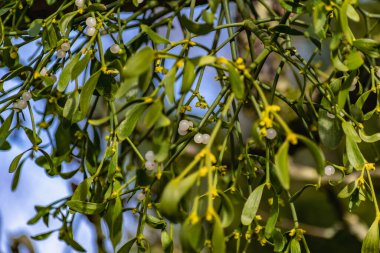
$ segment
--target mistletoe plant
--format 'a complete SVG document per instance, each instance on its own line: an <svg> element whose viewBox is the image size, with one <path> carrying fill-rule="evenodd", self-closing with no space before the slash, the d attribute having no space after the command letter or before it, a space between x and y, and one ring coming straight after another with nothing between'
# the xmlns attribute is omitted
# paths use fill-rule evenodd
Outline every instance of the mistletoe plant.
<svg viewBox="0 0 380 253"><path fill-rule="evenodd" d="M167 253L180 245L184 252L257 252L263 247L275 252L310 252L306 238L308 231L299 222L298 215L306 210L296 209L297 201L307 188L321 189L330 183L338 189L336 197L349 199L347 209L353 212L363 201L368 208L373 208L372 222L362 244L362 253L379 253L379 228L380 214L373 178L379 155L380 76L376 62L380 56L379 15L358 0L267 0L247 1L210 0L146 1L130 0L13 0L0 2L0 57L3 74L0 81L0 146L3 151L11 149L10 136L23 133L30 141L23 152L15 157L8 168L14 175L11 189L16 190L24 162L30 158L51 177L59 177L69 182L80 182L74 186L72 195L45 206L35 206L36 213L28 223L33 224L41 220L48 226L50 219L60 220L61 227L33 236L37 241L55 235L78 251L86 251L74 238L73 222L86 215L96 228L99 252L106 252L101 222L105 221L108 238L117 252L148 251L156 243ZM308 149L314 160L311 184L299 179L291 154L302 148ZM161 243L146 235L146 231L152 229L161 234ZM28 58L23 57L23 49L34 44L35 52ZM132 232L126 218L135 220L136 230ZM288 218L293 219L291 226L280 221ZM109 49L105 48L106 39L113 41ZM308 45L301 52L296 51L302 45Z"/></svg>

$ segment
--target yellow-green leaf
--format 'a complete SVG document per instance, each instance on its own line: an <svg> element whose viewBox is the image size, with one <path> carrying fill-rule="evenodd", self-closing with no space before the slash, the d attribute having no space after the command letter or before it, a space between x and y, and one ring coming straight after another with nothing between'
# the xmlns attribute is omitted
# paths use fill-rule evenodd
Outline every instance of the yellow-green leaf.
<svg viewBox="0 0 380 253"><path fill-rule="evenodd" d="M376 218L369 229L364 239L362 246L361 253L378 253L380 249L379 248L379 242L380 244L379 235L379 222L378 218Z"/></svg>
<svg viewBox="0 0 380 253"><path fill-rule="evenodd" d="M258 208L259 207L265 184L261 184L252 191L252 192L245 203L243 208L241 218L241 222L242 224L247 226L251 224L256 215Z"/></svg>
<svg viewBox="0 0 380 253"><path fill-rule="evenodd" d="M276 174L281 184L284 189L288 190L290 186L289 167L288 160L288 156L289 142L285 141L281 146L275 156L275 161L276 167L275 165L276 170Z"/></svg>

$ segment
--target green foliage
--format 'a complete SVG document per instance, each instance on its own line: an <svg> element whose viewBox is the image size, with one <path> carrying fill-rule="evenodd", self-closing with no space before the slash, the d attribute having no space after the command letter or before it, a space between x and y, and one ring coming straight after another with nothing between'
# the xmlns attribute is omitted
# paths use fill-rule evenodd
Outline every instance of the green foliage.
<svg viewBox="0 0 380 253"><path fill-rule="evenodd" d="M57 232L57 237L78 251L86 251L75 239L72 225L79 215L86 215L96 228L97 236L102 236L101 219L107 224L108 234L115 252L147 252L157 245L166 253L173 252L180 244L184 252L260 252L267 249L276 252L310 252L308 242L311 236L326 236L303 230L302 225L308 211L298 207L312 187L320 193L328 192L340 214L344 205L353 212L362 207L373 208L375 216L362 245L362 253L379 252L379 211L372 172L379 163L380 68L379 13L373 12L364 3L354 0L340 1L308 0L248 1L244 0L170 1L84 1L84 6L76 6L74 1L31 0L27 1L3 1L0 5L0 66L5 73L0 80L0 151L13 149L12 136L21 132L28 139L22 152L12 159L8 172L13 173L12 190L16 190L26 161L31 159L48 174L75 184L72 195L45 206L35 206L36 213L29 221L30 226L42 220L47 227L51 218L61 222L61 227L31 237L42 241ZM300 169L296 156L306 149L305 162L312 168ZM36 50L28 60L23 55L24 45L36 44ZM86 18L96 18L94 34L86 24ZM157 240L145 236L148 227L160 235ZM126 216L136 221L137 231L130 231ZM34 8L47 8L40 17L34 14ZM329 183L339 189L324 191ZM106 41L112 41L113 45L106 50ZM319 225L325 226L323 218L318 218ZM99 252L106 251L99 242Z"/></svg>

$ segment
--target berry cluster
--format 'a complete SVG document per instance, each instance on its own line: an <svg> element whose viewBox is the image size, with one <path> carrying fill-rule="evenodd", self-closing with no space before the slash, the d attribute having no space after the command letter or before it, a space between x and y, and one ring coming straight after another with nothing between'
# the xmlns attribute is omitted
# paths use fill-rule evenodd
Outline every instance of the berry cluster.
<svg viewBox="0 0 380 253"><path fill-rule="evenodd" d="M22 98L19 100L15 102L14 103L13 105L16 111L19 111L25 109L27 106L27 101L29 101L32 97L31 93L27 91L26 91L22 94Z"/></svg>
<svg viewBox="0 0 380 253"><path fill-rule="evenodd" d="M96 30L95 25L96 27L97 22L95 18L93 17L88 17L86 20L86 26L87 24L86 30L86 34L91 37L92 36L95 34Z"/></svg>
<svg viewBox="0 0 380 253"><path fill-rule="evenodd" d="M145 163L145 168L148 170L153 170L157 169L158 166L156 162L155 161L155 155L153 151L149 150L150 151L147 151L145 155L145 159L147 160Z"/></svg>
<svg viewBox="0 0 380 253"><path fill-rule="evenodd" d="M66 54L70 49L71 46L69 42L64 42L63 44L62 42L60 49L58 49L57 54L57 58L61 58L59 59L65 58Z"/></svg>
<svg viewBox="0 0 380 253"><path fill-rule="evenodd" d="M208 134L197 133L194 137L194 142L196 142L198 144L208 144L208 143L210 139L210 135Z"/></svg>
<svg viewBox="0 0 380 253"><path fill-rule="evenodd" d="M194 126L192 121L185 120L181 120L179 123L178 130L178 134L182 136L186 135L188 132L189 128Z"/></svg>

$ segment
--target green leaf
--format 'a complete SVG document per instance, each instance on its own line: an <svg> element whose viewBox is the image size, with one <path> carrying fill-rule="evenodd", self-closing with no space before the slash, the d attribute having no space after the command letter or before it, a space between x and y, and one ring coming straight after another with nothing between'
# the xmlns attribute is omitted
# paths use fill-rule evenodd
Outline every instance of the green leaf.
<svg viewBox="0 0 380 253"><path fill-rule="evenodd" d="M183 73L182 83L181 92L183 94L187 93L191 88L193 84L195 77L195 67L194 63L190 60L187 59L185 62Z"/></svg>
<svg viewBox="0 0 380 253"><path fill-rule="evenodd" d="M256 215L258 208L259 207L265 184L261 184L252 191L244 205L242 212L241 218L241 222L242 224L247 226L251 224Z"/></svg>
<svg viewBox="0 0 380 253"><path fill-rule="evenodd" d="M35 236L31 236L32 239L37 240L43 240L49 237L52 233L56 231L57 230L54 230L47 232L36 235Z"/></svg>
<svg viewBox="0 0 380 253"><path fill-rule="evenodd" d="M149 106L146 110L145 118L144 119L143 124L146 129L150 129L153 125L155 125L159 118L161 117L162 113L163 106L160 100L157 100Z"/></svg>
<svg viewBox="0 0 380 253"><path fill-rule="evenodd" d="M71 200L67 201L67 206L69 206L72 210L83 214L90 215L98 214L102 212L105 209L106 203L98 203L88 202L77 200Z"/></svg>
<svg viewBox="0 0 380 253"><path fill-rule="evenodd" d="M118 243L120 242L122 235L122 227L123 223L122 208L123 208L121 199L122 198L118 197L112 200L111 200L109 204L106 212L105 219L107 223L109 231L109 236L111 240L113 247L115 248Z"/></svg>
<svg viewBox="0 0 380 253"><path fill-rule="evenodd" d="M369 229L363 241L361 252L362 253L377 253L380 251L379 246L380 241L379 236L379 222L378 218L376 218Z"/></svg>
<svg viewBox="0 0 380 253"><path fill-rule="evenodd" d="M62 238L64 241L74 249L80 252L86 252L86 250L77 242L71 237L73 236L67 233L66 232Z"/></svg>
<svg viewBox="0 0 380 253"><path fill-rule="evenodd" d="M276 174L281 184L284 189L289 190L290 184L289 170L288 157L289 142L285 141L281 146L275 156L275 161L276 167L275 165L276 170Z"/></svg>
<svg viewBox="0 0 380 253"><path fill-rule="evenodd" d="M271 208L270 211L265 228L265 237L270 238L275 228L275 226L277 222L279 214L279 204L278 197L276 194L273 198L273 203Z"/></svg>
<svg viewBox="0 0 380 253"><path fill-rule="evenodd" d="M201 250L204 246L205 233L204 232L201 221L194 224L191 223L189 217L186 221L182 224L180 234L181 244L182 248L183 246L184 252L201 252Z"/></svg>
<svg viewBox="0 0 380 253"><path fill-rule="evenodd" d="M37 145L41 143L42 141L42 140L37 134L36 132L35 137L33 131L30 129L24 126L22 126L22 127L31 143L34 145Z"/></svg>
<svg viewBox="0 0 380 253"><path fill-rule="evenodd" d="M104 11L108 10L107 9L107 6L103 4L99 3L94 3L90 5L86 8L87 13L88 12Z"/></svg>
<svg viewBox="0 0 380 253"><path fill-rule="evenodd" d="M60 20L58 24L60 30L63 35L67 34L66 33L66 30L69 24L76 15L79 12L77 11L73 11L75 12L70 12L65 14Z"/></svg>
<svg viewBox="0 0 380 253"><path fill-rule="evenodd" d="M318 131L322 144L327 147L331 149L335 149L339 144L343 136L343 132L339 119L335 118L332 119L327 116L327 112L325 110L321 109L319 110ZM328 101L324 98L323 98L321 103L322 105L327 107L328 105Z"/></svg>
<svg viewBox="0 0 380 253"><path fill-rule="evenodd" d="M348 70L355 70L357 69L364 64L364 61L362 56L360 52L356 51L352 51L347 57L346 55L345 64L348 68Z"/></svg>
<svg viewBox="0 0 380 253"><path fill-rule="evenodd" d="M290 252L293 253L301 253L301 249L299 241L297 238L293 238L291 241L290 246Z"/></svg>
<svg viewBox="0 0 380 253"><path fill-rule="evenodd" d="M311 153L316 163L317 172L321 175L324 173L325 160L326 160L323 152L319 146L316 143L301 135L297 135L297 138L305 144Z"/></svg>
<svg viewBox="0 0 380 253"><path fill-rule="evenodd" d="M63 117L68 119L71 120L73 116L74 116L78 109L79 103L79 95L77 91L74 91L67 100L64 106L63 113Z"/></svg>
<svg viewBox="0 0 380 253"><path fill-rule="evenodd" d="M233 222L235 215L235 208L232 203L230 199L224 192L220 191L218 191L218 194L221 198L222 203L221 214L221 223L223 228L225 228L229 226Z"/></svg>
<svg viewBox="0 0 380 253"><path fill-rule="evenodd" d="M154 43L159 44L170 44L170 41L167 39L158 34L152 30L149 26L143 24L139 26L142 28L140 29L145 32Z"/></svg>
<svg viewBox="0 0 380 253"><path fill-rule="evenodd" d="M163 249L165 253L172 253L174 249L173 248L173 240L169 234L166 230L163 230L161 233L161 239L162 249Z"/></svg>
<svg viewBox="0 0 380 253"><path fill-rule="evenodd" d="M297 1L281 0L279 1L282 7L286 10L293 13L300 14L303 12L304 12L304 6L300 3Z"/></svg>
<svg viewBox="0 0 380 253"><path fill-rule="evenodd" d="M372 135L367 135L364 130L365 129L359 129L359 135L362 140L367 143L371 143L375 142L380 141L380 132L378 133L376 133Z"/></svg>
<svg viewBox="0 0 380 253"><path fill-rule="evenodd" d="M355 169L360 170L361 170L366 162L366 161L359 148L356 142L350 136L346 136L346 150L348 159L350 163Z"/></svg>
<svg viewBox="0 0 380 253"><path fill-rule="evenodd" d="M30 25L30 27L28 31L28 35L32 37L34 37L38 35L39 35L40 32L42 27L43 19L35 19Z"/></svg>
<svg viewBox="0 0 380 253"><path fill-rule="evenodd" d="M165 93L171 103L174 103L175 98L174 89L175 82L176 78L176 74L178 69L176 65L174 63L174 65L169 71L164 78L163 81L165 89Z"/></svg>
<svg viewBox="0 0 380 253"><path fill-rule="evenodd" d="M194 171L194 173L182 179L177 178L173 179L168 183L164 189L160 199L160 206L159 208L161 213L171 220L175 220L178 215L178 206L180 201L184 196L192 187L195 183L198 178L198 173Z"/></svg>
<svg viewBox="0 0 380 253"><path fill-rule="evenodd" d="M16 156L12 161L9 168L9 173L13 173L17 168L22 157L26 152L30 150L31 149L29 149L25 151Z"/></svg>
<svg viewBox="0 0 380 253"><path fill-rule="evenodd" d="M125 139L132 133L135 128L138 121L146 108L146 104L140 103L141 104L136 104L131 106L127 111L125 115L125 119L120 123L116 130L117 135L121 141Z"/></svg>
<svg viewBox="0 0 380 253"><path fill-rule="evenodd" d="M287 241L286 240L286 239L282 234L280 229L276 228L275 228L272 234L273 241L274 245L274 252L283 252L283 248L285 247Z"/></svg>
<svg viewBox="0 0 380 253"><path fill-rule="evenodd" d="M57 2L56 1L56 0L46 0L46 2L48 5L52 5Z"/></svg>
<svg viewBox="0 0 380 253"><path fill-rule="evenodd" d="M195 57L197 58L192 58L191 60L195 66L202 67L208 65L214 64L217 58L215 56L205 55L206 56Z"/></svg>
<svg viewBox="0 0 380 253"><path fill-rule="evenodd" d="M71 198L71 200L78 200L85 201L88 195L89 189L94 179L93 177L88 177L90 178L87 178L80 183L75 190Z"/></svg>
<svg viewBox="0 0 380 253"><path fill-rule="evenodd" d="M180 18L180 20L182 24L189 32L199 35L204 35L210 33L213 29L213 28L212 24L207 24L197 23L187 18L187 16L183 15Z"/></svg>
<svg viewBox="0 0 380 253"><path fill-rule="evenodd" d="M13 111L1 125L0 128L0 145L2 145L4 143L11 132L11 131L8 130L10 129L13 119L14 112L13 114Z"/></svg>
<svg viewBox="0 0 380 253"><path fill-rule="evenodd" d="M348 22L347 11L350 1L344 1L342 5L339 9L339 17L341 28L346 38L346 40L350 43L348 44L352 44L353 37L352 32L349 26Z"/></svg>
<svg viewBox="0 0 380 253"><path fill-rule="evenodd" d="M340 198L346 198L350 197L357 188L358 186L358 184L356 180L354 180L354 181L344 186L340 192L339 192L337 196Z"/></svg>
<svg viewBox="0 0 380 253"><path fill-rule="evenodd" d="M150 66L154 60L155 54L153 49L149 47L145 47L129 58L126 63L122 70L122 74L123 78L128 78L137 77L143 74L149 70Z"/></svg>
<svg viewBox="0 0 380 253"><path fill-rule="evenodd" d="M161 230L166 228L166 224L165 220L161 219L151 215L147 215L146 218L146 223L153 228L157 229L161 229Z"/></svg>
<svg viewBox="0 0 380 253"><path fill-rule="evenodd" d="M75 80L85 69L87 67L92 55L91 53L87 52L75 65L72 70L71 75L71 80ZM79 52L78 54L80 54Z"/></svg>
<svg viewBox="0 0 380 253"><path fill-rule="evenodd" d="M133 245L136 241L136 238L134 238L130 240L123 245L117 252L118 253L129 253Z"/></svg>
<svg viewBox="0 0 380 253"><path fill-rule="evenodd" d="M352 20L356 22L359 22L360 20L360 16L353 6L350 3L347 7L347 17Z"/></svg>
<svg viewBox="0 0 380 253"><path fill-rule="evenodd" d="M294 194L293 194L289 200L289 202L293 202L300 197L304 190L308 189L306 188L315 187L315 188L318 187L314 184L307 184L305 185L299 190Z"/></svg>
<svg viewBox="0 0 380 253"><path fill-rule="evenodd" d="M23 164L25 160L23 161L21 161L16 169L16 171L12 180L11 189L13 191L15 191L18 185L20 177Z"/></svg>
<svg viewBox="0 0 380 253"><path fill-rule="evenodd" d="M212 238L211 240L213 252L224 253L226 252L226 247L225 243L224 234L223 228L219 218L216 214L213 219L213 227Z"/></svg>
<svg viewBox="0 0 380 253"><path fill-rule="evenodd" d="M98 119L92 119L88 120L88 123L94 126L99 126L109 121L110 119L109 115L108 117L107 115L106 117Z"/></svg>
<svg viewBox="0 0 380 253"><path fill-rule="evenodd" d="M353 41L353 46L355 47L364 53L371 57L379 58L380 56L380 43L374 40L367 38L362 38Z"/></svg>
<svg viewBox="0 0 380 253"><path fill-rule="evenodd" d="M280 24L282 25L278 25L271 28L269 29L275 32L282 33L290 35L298 36L300 35L304 35L304 33L303 32L290 27L291 26Z"/></svg>
<svg viewBox="0 0 380 253"><path fill-rule="evenodd" d="M364 104L367 100L368 96L374 91L371 90L369 90L367 91L360 95L360 96L356 102L355 103L356 108L360 109L361 110Z"/></svg>
<svg viewBox="0 0 380 253"><path fill-rule="evenodd" d="M245 95L245 87L244 82L241 78L239 73L236 69L232 64L228 63L227 66L229 74L229 79L232 90L236 96L236 98L241 100L244 99Z"/></svg>
<svg viewBox="0 0 380 253"><path fill-rule="evenodd" d="M79 106L81 111L82 116L83 115L87 115L88 110L89 110L91 99L92 96L101 73L101 70L99 70L92 75L90 77L86 82L82 88L80 96Z"/></svg>
<svg viewBox="0 0 380 253"><path fill-rule="evenodd" d="M75 66L79 59L81 54L79 53L72 58L71 59L69 63L63 68L62 72L58 81L57 87L58 91L63 92L67 87L71 79L71 74L74 66Z"/></svg>
<svg viewBox="0 0 380 253"><path fill-rule="evenodd" d="M343 121L342 124L342 128L345 134L354 140L355 142L360 143L361 141L361 139L356 131L352 125L352 124L346 121Z"/></svg>
<svg viewBox="0 0 380 253"><path fill-rule="evenodd" d="M313 28L316 35L320 38L324 38L326 37L324 29L324 26L327 20L327 12L325 8L325 4L322 2L319 3L314 5L313 10Z"/></svg>

